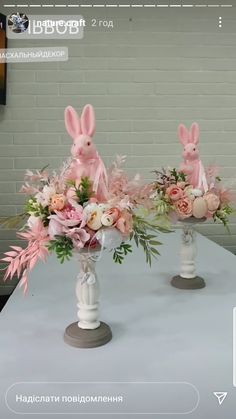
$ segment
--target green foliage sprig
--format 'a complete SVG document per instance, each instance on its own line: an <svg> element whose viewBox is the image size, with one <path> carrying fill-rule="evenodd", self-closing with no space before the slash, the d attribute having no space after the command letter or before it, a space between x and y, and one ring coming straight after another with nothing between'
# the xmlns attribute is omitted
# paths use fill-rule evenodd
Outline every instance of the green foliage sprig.
<svg viewBox="0 0 236 419"><path fill-rule="evenodd" d="M39 217L41 218L44 225L46 226L49 224L49 220L48 218L50 214L48 206L43 207L42 204L38 203L36 198L32 197L27 202L25 206L25 212L30 215L34 215L35 217Z"/></svg>
<svg viewBox="0 0 236 419"><path fill-rule="evenodd" d="M123 264L122 263L124 259L124 255L125 257L127 254L132 252L132 246L129 244L125 243L121 243L121 245L115 249L114 248L113 259L115 263Z"/></svg>
<svg viewBox="0 0 236 419"><path fill-rule="evenodd" d="M213 216L213 218L214 222L218 221L222 222L225 228L227 229L228 233L230 233L230 230L228 225L229 221L228 216L229 216L235 212L235 210L231 207L228 205L226 205L226 206L217 210Z"/></svg>
<svg viewBox="0 0 236 419"><path fill-rule="evenodd" d="M66 260L70 260L71 256L72 258L73 243L71 239L67 237L57 235L54 240L51 240L49 245L47 246L50 253L51 252L55 252L58 259L59 259L60 263L62 263Z"/></svg>
<svg viewBox="0 0 236 419"><path fill-rule="evenodd" d="M176 183L180 181L186 181L186 174L182 172L178 171L174 168L170 171L171 176L174 178Z"/></svg>
<svg viewBox="0 0 236 419"><path fill-rule="evenodd" d="M80 183L78 187L76 187L75 181L69 181L67 182L69 186L71 186L75 188L75 192L78 199L80 205L82 205L87 202L89 201L89 200L93 195L92 184L91 180L87 177L82 177Z"/></svg>
<svg viewBox="0 0 236 419"><path fill-rule="evenodd" d="M155 239L158 232L162 232L166 233L171 231L170 230L157 224L157 223L147 220L139 216L135 215L134 218L134 222L133 231L130 238L134 238L137 247L141 246L143 249L146 257L146 261L151 267L152 258L156 258L160 254L158 250L154 247L163 244L159 241ZM151 233L156 233L154 234L149 234Z"/></svg>

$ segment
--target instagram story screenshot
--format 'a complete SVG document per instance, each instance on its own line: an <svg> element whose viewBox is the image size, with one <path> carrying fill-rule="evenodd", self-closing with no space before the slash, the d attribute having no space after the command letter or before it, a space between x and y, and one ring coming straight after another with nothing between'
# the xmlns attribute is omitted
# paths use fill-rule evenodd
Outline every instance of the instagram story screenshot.
<svg viewBox="0 0 236 419"><path fill-rule="evenodd" d="M236 0L21 0L1 0L0 9L0 419L35 418L123 419L146 418L236 419Z"/></svg>

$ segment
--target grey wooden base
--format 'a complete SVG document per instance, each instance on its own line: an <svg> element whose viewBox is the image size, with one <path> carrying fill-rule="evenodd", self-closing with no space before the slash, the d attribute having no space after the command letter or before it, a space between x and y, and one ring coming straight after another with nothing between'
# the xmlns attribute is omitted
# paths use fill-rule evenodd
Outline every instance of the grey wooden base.
<svg viewBox="0 0 236 419"><path fill-rule="evenodd" d="M197 276L193 278L190 279L184 278L179 275L172 277L171 285L176 288L181 289L190 290L194 290L203 288L206 286L205 282L203 278Z"/></svg>
<svg viewBox="0 0 236 419"><path fill-rule="evenodd" d="M104 345L109 342L112 338L112 333L110 328L105 322L101 322L99 327L91 330L87 329L82 329L78 327L78 322L74 322L67 327L64 334L64 341L71 346L79 348L93 348Z"/></svg>

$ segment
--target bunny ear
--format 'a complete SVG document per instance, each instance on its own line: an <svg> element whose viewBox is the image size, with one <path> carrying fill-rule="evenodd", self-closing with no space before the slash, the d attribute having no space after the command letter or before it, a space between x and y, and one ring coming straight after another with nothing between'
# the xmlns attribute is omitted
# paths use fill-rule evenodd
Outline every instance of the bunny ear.
<svg viewBox="0 0 236 419"><path fill-rule="evenodd" d="M65 123L65 125L68 133L73 139L77 137L81 132L80 123L79 118L76 111L75 110L72 106L67 106L64 113Z"/></svg>
<svg viewBox="0 0 236 419"><path fill-rule="evenodd" d="M179 139L181 143L181 144L186 145L188 143L189 137L189 133L186 127L184 126L186 125L180 124L178 127L178 131Z"/></svg>
<svg viewBox="0 0 236 419"><path fill-rule="evenodd" d="M91 137L94 135L95 129L95 116L93 106L88 104L83 109L81 117L81 123L82 133Z"/></svg>
<svg viewBox="0 0 236 419"><path fill-rule="evenodd" d="M199 141L199 127L197 123L195 121L191 126L190 130L191 136L191 142L195 144L197 144Z"/></svg>

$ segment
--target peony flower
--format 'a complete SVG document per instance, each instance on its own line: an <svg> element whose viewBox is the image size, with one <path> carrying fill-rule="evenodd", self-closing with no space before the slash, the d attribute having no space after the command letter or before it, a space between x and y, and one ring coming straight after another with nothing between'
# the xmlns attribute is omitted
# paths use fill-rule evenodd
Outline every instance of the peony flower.
<svg viewBox="0 0 236 419"><path fill-rule="evenodd" d="M132 232L133 226L133 221L132 214L129 212L124 210L124 211L121 212L121 216L118 219L115 225L116 227L122 234L127 235Z"/></svg>
<svg viewBox="0 0 236 419"><path fill-rule="evenodd" d="M184 197L179 200L175 202L175 205L176 211L180 219L188 218L192 216L192 212L193 206L191 199L187 197Z"/></svg>
<svg viewBox="0 0 236 419"><path fill-rule="evenodd" d="M172 201L176 201L182 198L183 196L183 191L180 187L175 185L176 184L172 184L166 189L166 193Z"/></svg>
<svg viewBox="0 0 236 419"><path fill-rule="evenodd" d="M56 194L52 196L50 205L50 209L54 211L56 210L60 211L65 207L66 201L66 197L62 194Z"/></svg>
<svg viewBox="0 0 236 419"><path fill-rule="evenodd" d="M66 232L65 233L67 237L71 238L73 245L76 249L80 249L84 247L86 242L90 239L90 234L83 228L73 227L75 228L68 228Z"/></svg>
<svg viewBox="0 0 236 419"><path fill-rule="evenodd" d="M80 227L84 227L86 223L86 215L84 214L83 207L79 205L77 205L74 209L71 205L67 205L62 211L55 211L55 214L49 216L48 218L51 220L55 220L60 224L65 227L72 227L80 225Z"/></svg>
<svg viewBox="0 0 236 419"><path fill-rule="evenodd" d="M218 196L216 194L212 193L206 193L208 194L204 195L204 198L207 204L208 209L210 212L214 212L219 208L220 204L220 200Z"/></svg>

